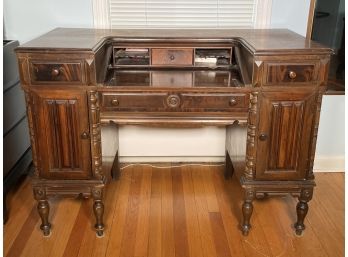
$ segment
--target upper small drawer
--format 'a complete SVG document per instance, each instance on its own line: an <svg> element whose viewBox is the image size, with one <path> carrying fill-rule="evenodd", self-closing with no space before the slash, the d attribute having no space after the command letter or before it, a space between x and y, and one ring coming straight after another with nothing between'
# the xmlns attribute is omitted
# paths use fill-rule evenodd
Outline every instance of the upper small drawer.
<svg viewBox="0 0 348 257"><path fill-rule="evenodd" d="M300 63L302 64L296 63L266 63L266 70L264 84L274 85L289 84L295 83L298 84L309 83L317 81L318 73L318 68L316 63Z"/></svg>
<svg viewBox="0 0 348 257"><path fill-rule="evenodd" d="M60 84L63 83L76 83L80 84L83 82L82 63L80 62L67 62L61 63L57 62L35 61L34 60L30 62L30 71L31 81L33 84L52 83L52 82Z"/></svg>
<svg viewBox="0 0 348 257"><path fill-rule="evenodd" d="M191 48L168 49L164 48L157 48L159 49L154 48L153 50L152 48L151 58L152 62L151 60L152 65L165 65L169 66L174 65L179 65L192 66L193 64L193 49Z"/></svg>

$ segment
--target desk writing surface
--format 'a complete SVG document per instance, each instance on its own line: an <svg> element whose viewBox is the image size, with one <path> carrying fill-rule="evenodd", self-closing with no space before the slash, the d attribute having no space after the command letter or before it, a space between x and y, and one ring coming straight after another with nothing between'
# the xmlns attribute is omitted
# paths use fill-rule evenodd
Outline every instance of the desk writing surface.
<svg viewBox="0 0 348 257"><path fill-rule="evenodd" d="M119 30L113 29L94 29L72 28L57 28L35 39L24 44L18 48L19 50L40 48L61 49L71 49L93 51L101 44L104 38L112 37L119 38L141 38L146 39L153 38L180 39L184 38L215 39L226 39L239 38L249 46L253 52L261 52L283 50L300 50L309 50L317 52L328 52L329 49L320 44L305 38L287 29L262 29L258 30L252 29L187 29L188 30L162 29L128 29L130 30L123 29Z"/></svg>

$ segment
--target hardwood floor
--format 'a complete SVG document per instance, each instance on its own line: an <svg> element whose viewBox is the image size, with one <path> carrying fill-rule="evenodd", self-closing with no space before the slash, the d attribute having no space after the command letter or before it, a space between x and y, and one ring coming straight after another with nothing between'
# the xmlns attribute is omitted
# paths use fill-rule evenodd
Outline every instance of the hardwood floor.
<svg viewBox="0 0 348 257"><path fill-rule="evenodd" d="M301 237L296 237L292 225L296 218L295 206L297 201L290 196L272 197L255 201L252 219L252 229L248 237L242 236L238 228L241 214L242 191L235 177L231 180L223 180L223 166L206 167L194 166L175 167L163 169L147 166L129 166L122 170L120 180L111 182L106 191L105 206L105 220L106 228L105 237L97 239L92 229L94 220L91 199L50 199L50 220L53 226L50 238L43 237L39 227L40 223L32 193L29 179L24 180L17 190L8 195L9 219L4 228L4 255L10 257L24 256L37 257L45 256L84 257L100 256L147 257L182 257L275 256L313 257L326 256L344 256L344 173L316 173L317 184L306 221L306 230Z"/></svg>

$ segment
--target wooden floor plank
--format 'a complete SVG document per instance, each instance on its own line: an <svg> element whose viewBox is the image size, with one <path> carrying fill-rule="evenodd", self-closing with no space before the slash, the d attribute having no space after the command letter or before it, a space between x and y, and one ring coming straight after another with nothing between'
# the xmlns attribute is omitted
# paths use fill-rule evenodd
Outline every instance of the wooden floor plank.
<svg viewBox="0 0 348 257"><path fill-rule="evenodd" d="M161 199L162 197L162 173L160 169L152 169L151 191L150 214L150 221L149 219L150 227L149 231L148 250L148 257L161 257L162 249L162 203Z"/></svg>
<svg viewBox="0 0 348 257"><path fill-rule="evenodd" d="M189 257L189 251L187 235L186 213L184 196L182 178L182 173L180 168L172 168L172 173L173 195L173 205L174 225L174 229L175 251L175 257Z"/></svg>
<svg viewBox="0 0 348 257"><path fill-rule="evenodd" d="M191 166L162 169L136 165L122 169L119 181L114 181L108 185L105 197L105 217L106 229L104 238L97 238L93 228L95 220L92 210L92 200L50 198L50 215L49 220L53 224L51 237L43 237L39 227L41 222L38 215L29 180L24 180L18 190L8 196L12 211L9 221L4 227L4 255L8 257L26 256L85 257L99 256L104 257L160 257L187 256L191 257L256 256L324 257L331 256L344 256L344 184L345 176L341 173L317 173L314 197L309 203L309 211L305 221L306 229L301 237L295 235L293 225L296 219L296 209L297 199L290 196L272 197L254 201L254 212L251 220L252 228L248 236L244 237L239 230L243 192L236 178L225 180L223 176L223 167L213 167Z"/></svg>
<svg viewBox="0 0 348 257"><path fill-rule="evenodd" d="M185 204L186 216L187 232L190 257L199 257L204 256L203 251L199 225L198 219L198 215L196 210L197 208L195 200L195 196L191 173L191 168L187 167L182 167L182 177L184 197Z"/></svg>

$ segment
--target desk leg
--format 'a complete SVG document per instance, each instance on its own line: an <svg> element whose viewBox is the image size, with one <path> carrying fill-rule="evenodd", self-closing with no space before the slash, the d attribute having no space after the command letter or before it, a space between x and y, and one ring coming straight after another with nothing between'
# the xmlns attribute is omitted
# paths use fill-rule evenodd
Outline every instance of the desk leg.
<svg viewBox="0 0 348 257"><path fill-rule="evenodd" d="M304 220L308 212L308 203L311 199L313 194L313 188L307 189L309 188L305 189L302 189L301 192L299 199L299 201L296 207L297 215L297 221L294 225L296 232L296 234L300 236L305 229Z"/></svg>
<svg viewBox="0 0 348 257"><path fill-rule="evenodd" d="M244 236L247 236L251 227L250 221L253 210L253 206L252 201L254 200L255 196L255 194L253 190L245 190L245 197L244 202L242 206L243 220L241 228L242 232Z"/></svg>
<svg viewBox="0 0 348 257"><path fill-rule="evenodd" d="M48 220L49 212L49 204L46 197L46 190L43 188L38 187L34 187L34 196L35 198L38 202L37 209L41 219L42 223L40 226L40 228L43 232L44 236L48 236L50 235L51 225Z"/></svg>
<svg viewBox="0 0 348 257"><path fill-rule="evenodd" d="M94 202L93 207L94 214L96 219L95 230L96 228L97 237L101 237L104 235L104 231L103 216L104 212L103 193L103 187L96 187L92 189L92 194Z"/></svg>

